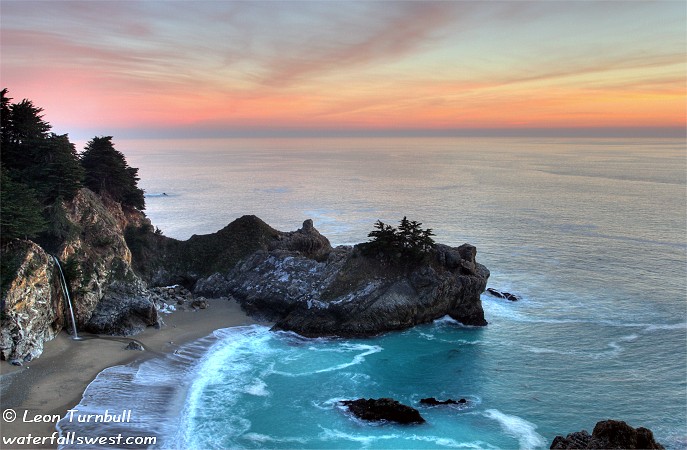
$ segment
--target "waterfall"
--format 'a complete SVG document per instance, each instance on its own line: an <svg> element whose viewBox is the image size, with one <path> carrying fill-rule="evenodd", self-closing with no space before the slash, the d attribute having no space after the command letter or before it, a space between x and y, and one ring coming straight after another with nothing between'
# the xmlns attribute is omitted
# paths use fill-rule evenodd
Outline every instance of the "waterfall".
<svg viewBox="0 0 687 450"><path fill-rule="evenodd" d="M53 258L59 270L60 274L61 287L66 298L68 303L73 331L73 340L80 340L79 336L78 336L75 318L73 306L71 300L69 293L68 287L61 265L57 257L56 258L53 254Z"/></svg>

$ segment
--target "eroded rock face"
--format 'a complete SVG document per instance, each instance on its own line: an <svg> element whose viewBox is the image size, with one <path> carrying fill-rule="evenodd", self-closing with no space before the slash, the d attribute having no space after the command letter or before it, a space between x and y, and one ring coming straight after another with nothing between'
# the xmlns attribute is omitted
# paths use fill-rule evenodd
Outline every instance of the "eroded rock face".
<svg viewBox="0 0 687 450"><path fill-rule="evenodd" d="M370 399L361 398L356 400L346 400L340 402L344 405L358 418L369 421L385 421L394 422L402 424L420 424L425 423L425 419L420 415L419 411L390 398Z"/></svg>
<svg viewBox="0 0 687 450"><path fill-rule="evenodd" d="M142 282L124 282L118 281L110 284L103 297L97 304L89 320L84 327L85 331L97 334L103 334L123 336L128 336L137 334L149 326L155 326L158 322L158 313L154 303Z"/></svg>
<svg viewBox="0 0 687 450"><path fill-rule="evenodd" d="M0 322L0 355L3 360L14 360L27 361L39 356L43 350L43 343L55 337L65 324L64 301L56 274L57 269L53 260L41 247L30 241L12 241L2 250L3 272L16 270L16 275L7 280L8 273L3 273L2 315Z"/></svg>
<svg viewBox="0 0 687 450"><path fill-rule="evenodd" d="M652 431L644 427L633 428L623 421L609 420L605 420L597 423L591 435L585 430L568 434L565 438L561 436L556 436L551 445L550 449L663 449L664 447L655 441Z"/></svg>
<svg viewBox="0 0 687 450"><path fill-rule="evenodd" d="M475 261L476 248L468 244L455 248L439 244L425 262L409 265L386 263L375 258L363 256L356 248L348 247L331 248L326 241L314 240L320 244L306 245L306 252L295 250L293 245L273 246L273 250L261 250L246 258L225 274L215 274L197 282L195 290L198 294L212 296L232 294L249 313L275 321L275 328L294 331L307 337L326 336L359 337L374 335L387 331L404 329L422 323L426 323L447 315L467 325L486 326L480 296L486 286L489 271ZM303 228L312 236L317 236L307 221Z"/></svg>
<svg viewBox="0 0 687 450"><path fill-rule="evenodd" d="M65 204L67 217L78 232L68 238L59 249L58 256L63 263L73 267L69 280L75 311L77 327L84 328L90 320L98 304L105 296L112 283L118 281L126 281L135 284L141 281L134 273L131 267L131 254L124 237L124 231L130 223L140 223L148 220L141 212L134 210L123 210L119 203L100 197L88 189L81 189L73 199Z"/></svg>
<svg viewBox="0 0 687 450"><path fill-rule="evenodd" d="M102 198L87 189L81 189L72 200L63 204L66 215L67 236L60 242L54 243L53 250L61 262L69 285L78 331L85 330L97 333L128 335L141 331L146 326L157 324L157 311L144 283L131 269L131 253L124 238L124 229L132 223L138 225L149 221L141 211L123 208L120 204L106 198ZM10 360L28 360L41 354L44 342L51 339L68 324L66 304L59 280L59 270L52 257L40 246L30 241L11 241L3 250L3 267L2 318L0 329L0 357Z"/></svg>

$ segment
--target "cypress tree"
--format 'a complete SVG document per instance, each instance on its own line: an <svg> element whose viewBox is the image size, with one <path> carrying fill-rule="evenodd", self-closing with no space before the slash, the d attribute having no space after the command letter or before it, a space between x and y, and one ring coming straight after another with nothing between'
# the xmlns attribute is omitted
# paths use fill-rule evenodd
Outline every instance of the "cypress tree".
<svg viewBox="0 0 687 450"><path fill-rule="evenodd" d="M81 156L80 162L85 171L84 184L93 191L108 196L124 205L130 206L141 210L145 209L144 191L136 186L139 180L137 168L133 168L128 165L123 154L115 149L112 141L112 136L93 137L87 144Z"/></svg>
<svg viewBox="0 0 687 450"><path fill-rule="evenodd" d="M46 228L46 223L42 216L42 205L37 199L34 191L22 183L13 181L3 166L0 177L0 238L4 241L15 238L33 238Z"/></svg>

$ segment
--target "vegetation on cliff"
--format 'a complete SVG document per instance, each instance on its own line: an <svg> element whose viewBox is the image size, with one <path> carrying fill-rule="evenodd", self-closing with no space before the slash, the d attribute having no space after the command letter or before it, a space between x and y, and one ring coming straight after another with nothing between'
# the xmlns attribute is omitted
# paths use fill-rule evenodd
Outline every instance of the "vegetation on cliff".
<svg viewBox="0 0 687 450"><path fill-rule="evenodd" d="M420 222L408 220L406 216L400 221L398 229L379 220L374 225L375 229L368 234L371 240L365 243L359 244L358 247L364 255L373 256L397 262L416 262L428 255L435 246L432 229L423 229Z"/></svg>
<svg viewBox="0 0 687 450"><path fill-rule="evenodd" d="M123 154L115 149L112 140L112 135L103 137L96 137L89 141L81 157L80 161L86 172L84 183L86 187L102 195L108 195L114 200L126 206L131 206L140 210L145 209L144 191L136 186L139 180L137 168L133 168L128 165Z"/></svg>
<svg viewBox="0 0 687 450"><path fill-rule="evenodd" d="M90 141L84 152L80 156L66 134L60 135L51 132L52 126L43 119L43 109L34 105L30 100L25 99L13 104L6 88L0 91L0 143L2 147L0 162L2 173L2 201L0 205L0 237L3 242L16 238L35 239L44 246L55 248L75 231L69 227L65 220L64 202L71 201L82 187L88 187L102 195L106 195L123 204L141 210L145 208L143 191L137 187L138 170L127 165L123 155L114 149L110 137L97 137Z"/></svg>

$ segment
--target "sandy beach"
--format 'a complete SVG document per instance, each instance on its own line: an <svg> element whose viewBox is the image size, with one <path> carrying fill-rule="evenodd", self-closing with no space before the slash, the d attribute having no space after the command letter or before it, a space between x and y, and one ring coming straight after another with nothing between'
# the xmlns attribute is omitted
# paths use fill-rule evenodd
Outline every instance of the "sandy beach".
<svg viewBox="0 0 687 450"><path fill-rule="evenodd" d="M55 415L64 416L67 410L78 404L86 387L104 368L130 363L137 360L158 356L173 351L183 344L208 335L216 329L256 323L244 313L236 302L223 299L209 299L208 308L203 310L181 310L168 314L161 314L164 324L160 329L149 328L142 333L131 337L86 338L80 341L71 340L71 336L62 331L54 340L46 342L43 354L35 360L20 367L15 367L4 361L0 365L0 409L4 412L11 408L18 417L9 424L4 416L0 421L0 435L6 437L31 435L35 437L50 436L55 430L55 422L25 422L24 417L28 419L36 416ZM144 345L146 351L125 350L126 345L133 339ZM0 442L0 448L55 448L53 445L25 445L9 447Z"/></svg>

